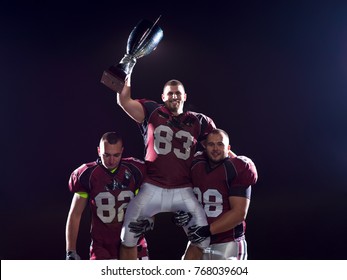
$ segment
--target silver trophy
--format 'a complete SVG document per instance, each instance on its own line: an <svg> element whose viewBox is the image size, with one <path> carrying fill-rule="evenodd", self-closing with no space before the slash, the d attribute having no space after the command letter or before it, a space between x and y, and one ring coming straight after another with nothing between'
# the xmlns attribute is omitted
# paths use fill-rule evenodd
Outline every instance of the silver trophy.
<svg viewBox="0 0 347 280"><path fill-rule="evenodd" d="M155 49L161 40L163 36L163 31L157 24L160 17L153 23L148 20L141 20L134 28L130 34L127 42L126 53L119 63L112 65L109 69L104 71L101 80L101 82L114 91L119 92L123 89L125 83L126 75L130 75L137 60L137 59L149 54Z"/></svg>

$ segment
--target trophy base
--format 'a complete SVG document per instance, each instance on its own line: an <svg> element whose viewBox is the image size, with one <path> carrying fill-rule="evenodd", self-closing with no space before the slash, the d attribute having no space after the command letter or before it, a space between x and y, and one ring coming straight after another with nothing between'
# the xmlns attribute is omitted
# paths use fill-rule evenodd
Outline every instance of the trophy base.
<svg viewBox="0 0 347 280"><path fill-rule="evenodd" d="M125 82L126 75L123 71L116 67L115 66L111 66L109 69L104 71L101 79L101 83L102 83L112 90L117 92L121 92L122 88L123 89Z"/></svg>

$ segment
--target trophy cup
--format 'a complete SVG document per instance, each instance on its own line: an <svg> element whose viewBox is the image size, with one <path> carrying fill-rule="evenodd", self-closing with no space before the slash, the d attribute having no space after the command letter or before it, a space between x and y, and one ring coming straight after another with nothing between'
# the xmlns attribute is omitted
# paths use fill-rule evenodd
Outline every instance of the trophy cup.
<svg viewBox="0 0 347 280"><path fill-rule="evenodd" d="M112 65L109 69L104 71L101 80L101 82L114 91L120 92L124 86L126 77L127 75L131 74L133 68L138 58L142 57L151 53L157 46L161 40L163 36L163 32L161 28L156 24L160 18L160 17L153 23L148 20L141 20L134 28L130 34L127 42L126 53L119 63Z"/></svg>

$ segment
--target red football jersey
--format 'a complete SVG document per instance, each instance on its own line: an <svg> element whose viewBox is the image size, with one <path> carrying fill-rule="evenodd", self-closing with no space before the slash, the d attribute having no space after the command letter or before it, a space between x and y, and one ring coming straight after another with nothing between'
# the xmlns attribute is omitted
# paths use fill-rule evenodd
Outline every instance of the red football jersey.
<svg viewBox="0 0 347 280"><path fill-rule="evenodd" d="M129 202L134 196L134 194L141 184L145 175L145 165L142 161L132 158L123 158L120 163L116 171L112 173L102 165L100 160L84 164L75 170L71 175L69 181L69 187L71 192L85 192L89 194L89 203L91 210L92 219L91 224L91 240L92 238L90 259L119 259L119 250L121 242L120 236L125 210ZM141 245L146 247L146 242L140 240Z"/></svg>
<svg viewBox="0 0 347 280"><path fill-rule="evenodd" d="M226 158L221 164L214 168L210 167L207 157L203 154L194 158L191 170L192 181L194 186L194 191L199 201L202 205L206 213L209 225L213 222L221 215L230 209L229 196L240 196L250 198L250 193L251 185L255 184L258 176L256 168L253 162L248 158L243 156L239 156L235 158ZM243 238L246 224L245 221L233 229L222 233L211 236L211 244L227 242Z"/></svg>
<svg viewBox="0 0 347 280"><path fill-rule="evenodd" d="M141 99L139 102L143 105L145 112L145 121L139 125L145 142L145 158L147 169L147 176L145 181L165 188L178 187L185 187L192 186L189 174L191 163L198 143L206 138L207 134L212 131L215 127L213 120L203 114L189 111L183 113L178 116L174 116L164 105L149 100Z"/></svg>

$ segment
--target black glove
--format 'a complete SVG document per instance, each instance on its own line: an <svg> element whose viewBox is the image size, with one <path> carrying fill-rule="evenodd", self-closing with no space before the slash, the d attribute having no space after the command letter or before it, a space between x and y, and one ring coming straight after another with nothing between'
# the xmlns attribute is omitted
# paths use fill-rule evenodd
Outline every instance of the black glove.
<svg viewBox="0 0 347 280"><path fill-rule="evenodd" d="M66 260L78 260L82 259L80 257L75 250L70 250L66 252Z"/></svg>
<svg viewBox="0 0 347 280"><path fill-rule="evenodd" d="M134 237L139 237L143 234L151 230L153 230L154 226L154 222L153 218L149 217L146 218L142 217L136 220L138 221L135 222L130 222L128 227L130 228L130 232L136 233Z"/></svg>
<svg viewBox="0 0 347 280"><path fill-rule="evenodd" d="M187 233L188 240L192 242L193 243L200 243L210 236L211 236L210 227L209 225L203 226L199 226L195 225L188 228L188 235Z"/></svg>
<svg viewBox="0 0 347 280"><path fill-rule="evenodd" d="M191 213L190 212L180 211L182 210L175 212L172 218L172 221L175 225L180 227L185 226L189 223L192 217Z"/></svg>

